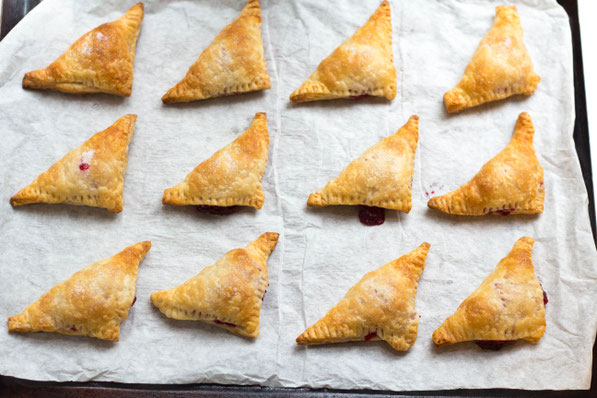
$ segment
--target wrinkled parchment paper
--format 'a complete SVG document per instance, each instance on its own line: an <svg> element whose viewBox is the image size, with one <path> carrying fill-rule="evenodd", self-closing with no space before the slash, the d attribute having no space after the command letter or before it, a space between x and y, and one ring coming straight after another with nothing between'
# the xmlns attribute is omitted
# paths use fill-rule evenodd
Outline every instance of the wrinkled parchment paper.
<svg viewBox="0 0 597 398"><path fill-rule="evenodd" d="M542 80L533 96L513 98L452 116L444 112L442 94L458 82L473 51L493 22L495 1L391 1L395 61L398 71L398 96L391 102L373 99L321 102L292 106L287 98L330 52L367 20L380 1L263 1L262 35L272 88L264 92L165 107L159 97L179 80L217 33L240 13L241 1L149 1L137 47L133 94L125 99L101 95L77 96L21 89L21 77L27 71L50 64L74 39L101 23L118 18L134 2L104 1L45 0L0 43L0 124L3 143L0 147L0 320L19 313L43 293L86 264L105 258L140 240L150 239L154 246L141 265L137 285L137 302L122 326L120 343L46 333L8 335L6 327L0 328L0 374L39 380L76 381L99 380L138 383L182 383L199 382L404 390L470 388L580 389L590 387L591 351L596 332L597 264L587 211L587 197L572 139L574 113L571 41L567 15L554 1L529 0L517 2L529 51ZM546 334L537 346L519 342L498 352L483 351L471 343L436 350L430 335L482 281L523 234L536 239L532 261L549 297ZM364 274L415 248L424 240L432 244L418 292L417 309L421 316L417 343L406 353L395 352L384 342L343 344L307 348L295 345L296 336L326 313ZM244 339L203 323L169 320L150 304L149 293L180 284L233 248L242 247L265 231L281 232L281 239L269 261L270 284L261 312L261 335L255 340ZM128 112L138 114L124 190L125 210L117 216L101 209L58 205L34 205L12 210L7 199L69 151ZM413 209L409 215L389 211L382 227L361 226L354 207L307 209L307 195L320 188L363 151L404 124L412 113L421 117L413 187ZM448 192L470 179L479 168L509 142L518 113L529 111L536 127L535 146L545 172L545 212L538 216L484 217L450 217L426 208L428 197ZM161 205L162 190L178 183L192 168L247 128L255 112L267 111L270 136L270 156L264 183L266 198L262 211L246 210L228 217L204 216L192 209Z"/></svg>

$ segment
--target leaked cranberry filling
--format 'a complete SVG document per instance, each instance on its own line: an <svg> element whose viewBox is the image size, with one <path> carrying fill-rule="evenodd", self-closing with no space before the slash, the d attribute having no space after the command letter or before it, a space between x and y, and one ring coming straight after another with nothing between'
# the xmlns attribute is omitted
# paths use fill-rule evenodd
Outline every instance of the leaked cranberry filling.
<svg viewBox="0 0 597 398"><path fill-rule="evenodd" d="M377 334L375 330L374 332L372 332L365 336L364 339L365 341L369 341L377 337Z"/></svg>
<svg viewBox="0 0 597 398"><path fill-rule="evenodd" d="M138 297L134 296L134 299L131 305L131 307L134 306L135 302L136 302L137 298Z"/></svg>
<svg viewBox="0 0 597 398"><path fill-rule="evenodd" d="M540 285L542 290L543 295L543 299L544 307L549 301L547 295L544 289L543 288L542 284L543 283L539 282Z"/></svg>
<svg viewBox="0 0 597 398"><path fill-rule="evenodd" d="M79 165L79 169L82 171L88 170L90 166L88 163L82 163Z"/></svg>
<svg viewBox="0 0 597 398"><path fill-rule="evenodd" d="M359 205L359 216L360 222L366 225L372 226L379 225L383 224L385 220L385 208L367 206L363 205Z"/></svg>
<svg viewBox="0 0 597 398"><path fill-rule="evenodd" d="M196 206L197 210L203 213L207 213L209 214L222 216L225 215L229 215L234 213L238 210L238 206L219 206L201 205Z"/></svg>
<svg viewBox="0 0 597 398"><path fill-rule="evenodd" d="M366 94L356 95L352 95L348 97L351 99L357 99L369 97L369 94L365 93Z"/></svg>
<svg viewBox="0 0 597 398"><path fill-rule="evenodd" d="M73 325L70 329L71 331L76 332L79 330L75 327Z"/></svg>
<svg viewBox="0 0 597 398"><path fill-rule="evenodd" d="M543 299L544 307L549 301L547 295L544 289L543 288L541 283L540 282L541 289L542 287L543 295Z"/></svg>
<svg viewBox="0 0 597 398"><path fill-rule="evenodd" d="M517 209L513 208L508 208L510 209L506 209L491 211L488 213L493 214L498 214L504 216L505 216L509 215Z"/></svg>
<svg viewBox="0 0 597 398"><path fill-rule="evenodd" d="M474 340L475 343L481 348L487 350L492 350L497 351L501 349L507 342L508 344L508 340Z"/></svg>
<svg viewBox="0 0 597 398"><path fill-rule="evenodd" d="M221 321L215 318L214 323L227 326L233 328L237 326L236 324L227 322Z"/></svg>

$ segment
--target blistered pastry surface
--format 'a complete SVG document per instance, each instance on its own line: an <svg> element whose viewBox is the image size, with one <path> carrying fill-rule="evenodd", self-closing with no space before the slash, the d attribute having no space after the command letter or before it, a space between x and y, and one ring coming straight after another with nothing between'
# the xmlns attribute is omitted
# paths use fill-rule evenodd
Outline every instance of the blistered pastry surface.
<svg viewBox="0 0 597 398"><path fill-rule="evenodd" d="M119 341L120 325L127 317L130 309L134 302L138 268L140 262L152 246L148 240L129 247L109 258L88 265L51 289L18 315L8 319L8 328L10 332L53 332L62 334L79 335L114 341Z"/></svg>
<svg viewBox="0 0 597 398"><path fill-rule="evenodd" d="M415 250L367 274L347 292L343 299L337 304L322 318L302 333L297 339L298 344L322 344L355 341L384 340L393 348L400 351L407 351L416 341L419 316L415 309L416 295L418 282L425 266L425 261L430 245L424 242Z"/></svg>
<svg viewBox="0 0 597 398"><path fill-rule="evenodd" d="M133 66L135 57L136 45L144 15L144 8L143 3L138 3L116 21L105 23L84 34L78 39L61 55L47 67L26 73L22 83L24 88L57 90L62 92L78 94L103 93L121 96L131 96L133 81Z"/></svg>
<svg viewBox="0 0 597 398"><path fill-rule="evenodd" d="M165 94L161 100L166 103L186 102L216 97L269 89L271 85L265 61L261 33L261 8L258 0L249 0L238 17L220 32L189 69L185 77Z"/></svg>
<svg viewBox="0 0 597 398"><path fill-rule="evenodd" d="M481 41L465 70L464 75L457 86L445 93L444 100L448 112L459 112L463 110L483 103L502 99L517 94L529 95L534 92L540 80L539 75L534 71L534 67L523 40L523 33L518 12L516 6L497 6L493 26Z"/></svg>
<svg viewBox="0 0 597 398"><path fill-rule="evenodd" d="M390 100L394 99L396 95L396 70L393 62L391 9L389 3L384 0L377 10L372 14L368 21L321 62L311 76L295 91L290 96L290 100L295 103L319 100L368 96L384 97Z"/></svg>
<svg viewBox="0 0 597 398"><path fill-rule="evenodd" d="M494 214L498 215L523 214L538 214L543 212L545 192L544 171L536 155L533 144L534 128L530 115L526 113L521 113L516 123L511 141L504 149L486 163L476 175L467 183L455 190L445 195L431 198L428 203L429 207L451 214L460 215L479 215Z"/></svg>
<svg viewBox="0 0 597 398"><path fill-rule="evenodd" d="M133 135L137 115L125 115L104 131L97 133L78 147L70 151L61 159L40 175L29 185L23 188L9 200L12 205L17 206L35 203L61 203L105 208L113 212L120 212L123 208L123 189L124 179L128 164L128 147Z"/></svg>
<svg viewBox="0 0 597 398"><path fill-rule="evenodd" d="M545 310L543 290L535 274L531 255L534 239L527 237L522 237L517 241L509 254L500 261L495 269L481 284L475 291L462 302L454 314L447 318L444 322L433 334L433 340L436 345L441 345L474 340L492 340L505 341L523 339L531 343L537 343L545 333L546 327Z"/></svg>
<svg viewBox="0 0 597 398"><path fill-rule="evenodd" d="M411 196L415 154L418 141L418 116L414 115L410 117L409 121L393 135L385 138L367 150L358 158L349 163L339 176L331 181L322 189L310 195L306 203L310 206L347 205L366 205L398 210L408 213L412 206Z"/></svg>
<svg viewBox="0 0 597 398"><path fill-rule="evenodd" d="M151 294L151 300L165 315L171 318L183 320L197 320L211 323L224 328L233 333L249 337L257 337L259 333L259 319L261 306L268 284L268 276L267 261L270 254L276 246L279 234L269 232L263 234L257 239L242 249L235 249L228 252L214 264L203 269L198 274L177 287L167 290L159 291Z"/></svg>
<svg viewBox="0 0 597 398"><path fill-rule="evenodd" d="M178 185L164 191L162 202L166 204L180 205L249 206L259 209L263 206L264 198L262 187L262 179L266 169L269 147L269 139L266 113L257 113L250 127L230 144L218 151L208 159L202 162Z"/></svg>

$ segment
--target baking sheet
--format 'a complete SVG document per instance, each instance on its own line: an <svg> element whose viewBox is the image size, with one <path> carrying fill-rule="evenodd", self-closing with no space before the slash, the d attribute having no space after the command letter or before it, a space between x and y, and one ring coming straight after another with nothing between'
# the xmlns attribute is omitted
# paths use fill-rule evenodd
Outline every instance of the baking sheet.
<svg viewBox="0 0 597 398"><path fill-rule="evenodd" d="M358 2L262 1L264 47L273 89L264 92L166 107L158 99L177 81L218 32L237 15L243 5L236 1L202 2L166 1L146 3L146 14L137 48L133 94L128 99L21 90L22 73L49 64L77 37L101 23L118 18L133 2L44 0L0 44L0 117L4 142L0 149L0 252L0 318L15 315L44 292L86 264L108 256L137 241L150 239L154 246L140 267L136 305L122 326L120 343L51 334L11 335L0 329L0 374L30 379L66 381L102 380L135 383L184 383L199 382L404 390L501 387L535 389L589 388L592 348L596 328L595 305L596 258L587 213L587 198L572 140L574 116L571 46L567 15L553 0L517 2L529 51L542 80L536 92L528 98L514 98L450 117L443 109L442 94L458 80L478 42L492 24L496 1L392 1L392 14L395 62L398 69L398 96L392 103L374 99L322 102L291 106L286 98L341 41L356 31L379 4L377 0ZM533 253L536 272L549 296L546 334L537 346L520 342L499 352L486 352L469 343L435 350L430 334L488 274L522 234L537 239ZM417 309L421 316L418 340L408 353L397 353L383 342L342 344L318 347L296 347L294 338L323 315L366 273L411 250L425 240L432 244L418 293ZM253 342L204 324L169 320L150 304L149 293L181 283L234 247L242 247L263 231L280 231L281 239L269 262L270 284L261 312L261 335ZM101 209L56 205L34 205L12 210L7 199L67 152L126 113L139 114L130 150L123 212L115 216ZM398 129L412 113L421 117L413 190L413 209L409 215L388 211L385 225L368 228L359 223L354 208L307 209L307 194L320 188L369 146ZM516 116L524 110L531 114L536 128L535 145L545 172L545 212L539 216L462 218L440 215L425 208L428 196L444 193L462 184L509 141ZM247 210L226 218L202 216L194 210L161 206L162 189L175 185L197 164L247 128L255 112L267 111L270 135L270 158L264 182L266 201L262 211Z"/></svg>

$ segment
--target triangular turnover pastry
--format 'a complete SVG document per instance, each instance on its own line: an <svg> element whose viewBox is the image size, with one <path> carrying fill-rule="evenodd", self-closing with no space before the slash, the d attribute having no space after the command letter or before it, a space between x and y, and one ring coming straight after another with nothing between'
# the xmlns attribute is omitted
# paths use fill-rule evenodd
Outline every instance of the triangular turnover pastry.
<svg viewBox="0 0 597 398"><path fill-rule="evenodd" d="M428 206L449 214L462 215L484 215L535 214L542 213L545 193L543 169L536 156L533 144L534 128L529 113L521 113L516 123L511 141L503 150L485 164L477 174L467 183L450 193L429 199Z"/></svg>
<svg viewBox="0 0 597 398"><path fill-rule="evenodd" d="M102 24L79 38L65 52L46 68L26 73L23 79L23 88L56 90L67 93L83 94L88 93L103 93L121 96L130 96L133 83L133 67L137 40L144 15L144 8L143 3L137 3L129 11L116 21Z"/></svg>
<svg viewBox="0 0 597 398"><path fill-rule="evenodd" d="M162 98L163 103L178 103L263 90L271 88L269 76L267 72L261 35L261 8L258 0L248 0L247 4L236 19L221 31L190 68L184 78L167 92Z"/></svg>
<svg viewBox="0 0 597 398"><path fill-rule="evenodd" d="M232 250L227 253L214 264L203 269L195 276L177 287L152 293L151 298L154 305L169 318L184 320L194 320L201 321L221 327L235 334L248 337L257 337L259 333L260 308L268 285L268 277L267 262L270 254L276 246L279 233L268 232L263 234L244 248Z"/></svg>
<svg viewBox="0 0 597 398"><path fill-rule="evenodd" d="M128 163L128 146L132 137L137 116L130 114L121 118L108 128L94 135L80 146L72 150L9 200L14 207L34 203L61 203L101 207L113 212L121 212L123 207L123 182Z"/></svg>
<svg viewBox="0 0 597 398"><path fill-rule="evenodd" d="M500 261L495 269L468 298L463 301L454 314L447 318L433 334L433 341L437 346L467 341L476 341L483 347L495 349L507 341L522 339L532 343L537 343L543 335L546 327L545 312L546 296L535 275L531 255L534 239L522 236L516 243L508 255Z"/></svg>
<svg viewBox="0 0 597 398"><path fill-rule="evenodd" d="M116 255L89 265L85 267L51 289L17 316L8 318L8 331L13 332L53 332L63 334L88 336L111 341L119 341L120 325L127 317L130 309L136 300L135 291L139 264L151 247L151 242L145 241L128 247Z"/></svg>
<svg viewBox="0 0 597 398"><path fill-rule="evenodd" d="M516 6L498 6L493 26L480 43L468 65L461 80L456 87L445 93L444 100L448 112L453 113L487 102L501 99L518 94L530 95L534 92L541 78L534 71L532 62L523 41L523 34Z"/></svg>
<svg viewBox="0 0 597 398"><path fill-rule="evenodd" d="M412 208L411 194L414 160L418 139L418 116L414 115L409 118L407 123L391 136L384 138L366 151L358 158L354 160L342 171L338 177L332 180L322 189L310 195L307 202L308 206L349 205L363 205L398 210L408 213Z"/></svg>
<svg viewBox="0 0 597 398"><path fill-rule="evenodd" d="M390 100L394 99L396 95L396 70L393 62L391 12L389 3L384 0L367 22L320 63L316 70L290 97L291 103L340 98L348 98L352 99L369 96L385 97Z"/></svg>
<svg viewBox="0 0 597 398"><path fill-rule="evenodd" d="M423 271L430 244L424 242L415 250L367 274L347 292L343 299L322 318L302 333L296 340L298 344L308 345L360 341L384 340L396 350L407 351L416 341L419 317L415 309L415 305L418 282Z"/></svg>
<svg viewBox="0 0 597 398"><path fill-rule="evenodd" d="M267 127L267 118L265 113L257 113L250 127L230 144L216 152L213 156L201 163L186 176L185 180L176 186L165 190L162 199L162 204L181 205L236 206L248 206L260 209L264 201L264 195L261 182L267 165L269 142L269 137Z"/></svg>

